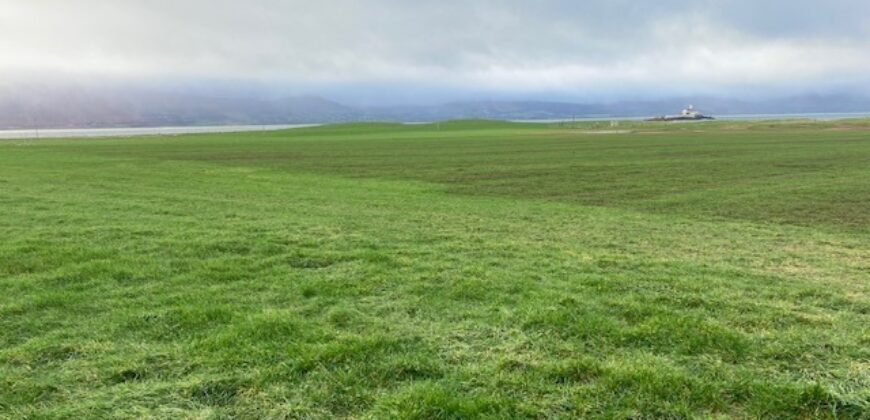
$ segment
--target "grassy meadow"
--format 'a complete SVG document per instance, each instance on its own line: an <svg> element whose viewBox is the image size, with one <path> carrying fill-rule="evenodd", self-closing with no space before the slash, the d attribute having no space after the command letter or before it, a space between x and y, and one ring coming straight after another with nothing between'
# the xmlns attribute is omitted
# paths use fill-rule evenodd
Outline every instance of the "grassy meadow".
<svg viewBox="0 0 870 420"><path fill-rule="evenodd" d="M691 124L622 123L532 124L469 121L422 125L354 124L280 131L126 138L0 141L0 418L639 418L870 418L870 120L829 122L714 122Z"/></svg>

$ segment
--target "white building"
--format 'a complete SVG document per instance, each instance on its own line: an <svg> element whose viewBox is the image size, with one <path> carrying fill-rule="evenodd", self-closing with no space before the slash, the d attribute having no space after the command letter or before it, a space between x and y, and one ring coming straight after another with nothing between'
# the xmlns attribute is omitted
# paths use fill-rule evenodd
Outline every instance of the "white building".
<svg viewBox="0 0 870 420"><path fill-rule="evenodd" d="M695 110L693 105L688 105L688 107L687 108L682 110L681 115L682 117L696 118L698 117L700 113L699 112Z"/></svg>

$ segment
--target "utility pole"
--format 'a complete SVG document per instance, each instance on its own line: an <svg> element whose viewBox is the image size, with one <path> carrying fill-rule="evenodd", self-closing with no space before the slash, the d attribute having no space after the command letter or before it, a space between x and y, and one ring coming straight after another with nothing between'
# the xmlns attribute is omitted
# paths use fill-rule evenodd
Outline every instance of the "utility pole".
<svg viewBox="0 0 870 420"><path fill-rule="evenodd" d="M35 137L37 140L40 139L39 127L40 113L40 105L41 104L37 103L34 108L33 116L31 118L35 134Z"/></svg>

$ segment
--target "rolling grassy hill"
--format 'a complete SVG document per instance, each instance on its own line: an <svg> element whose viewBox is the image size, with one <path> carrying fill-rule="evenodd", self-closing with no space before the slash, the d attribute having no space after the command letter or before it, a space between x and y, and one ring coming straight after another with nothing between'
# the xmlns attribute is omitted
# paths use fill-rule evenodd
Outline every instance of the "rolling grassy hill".
<svg viewBox="0 0 870 420"><path fill-rule="evenodd" d="M134 138L0 141L0 417L323 417L380 418L633 417L812 417L869 418L870 393L870 121L672 124L622 123L617 129L600 123L542 125L463 121L426 125L355 124L283 131Z"/></svg>

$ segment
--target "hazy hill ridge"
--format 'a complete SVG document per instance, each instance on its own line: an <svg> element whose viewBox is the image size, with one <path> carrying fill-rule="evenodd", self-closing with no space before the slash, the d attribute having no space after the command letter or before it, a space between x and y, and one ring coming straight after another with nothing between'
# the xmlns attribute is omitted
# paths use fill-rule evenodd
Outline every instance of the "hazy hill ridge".
<svg viewBox="0 0 870 420"><path fill-rule="evenodd" d="M316 96L265 98L254 96L207 95L166 92L113 90L107 91L68 88L43 91L7 91L0 95L0 128L65 128L198 125L319 123L381 120L396 121L425 121L466 118L515 119L554 119L578 117L641 117L675 112L691 102L709 114L795 113L824 112L862 112L870 110L870 98L836 95L817 96L809 95L761 101L751 101L711 97L687 97L649 101L625 101L609 103L584 103L533 101L476 101L452 102L435 105L371 106L350 106Z"/></svg>

